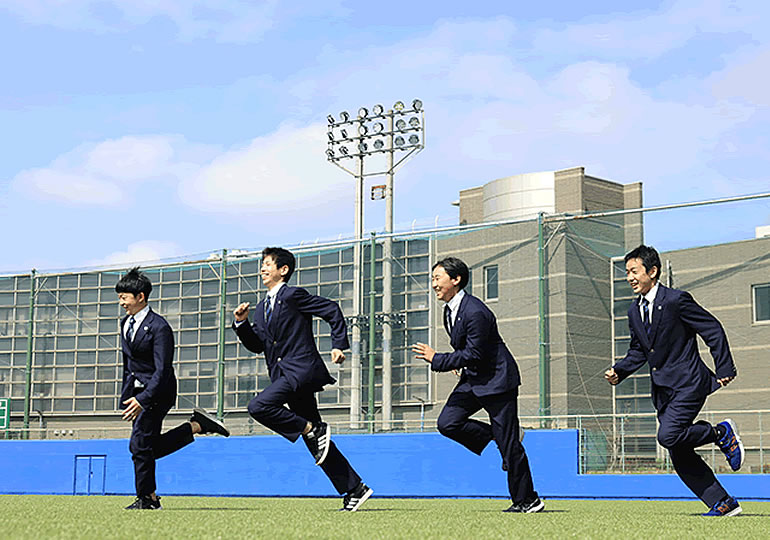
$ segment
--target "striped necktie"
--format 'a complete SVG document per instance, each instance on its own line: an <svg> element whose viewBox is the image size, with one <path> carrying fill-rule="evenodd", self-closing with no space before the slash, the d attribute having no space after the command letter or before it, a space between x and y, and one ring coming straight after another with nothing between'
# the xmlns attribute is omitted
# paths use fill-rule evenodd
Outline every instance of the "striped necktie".
<svg viewBox="0 0 770 540"><path fill-rule="evenodd" d="M264 317L267 324L268 322L269 324L272 313L271 297L267 296L265 300L265 308Z"/></svg>
<svg viewBox="0 0 770 540"><path fill-rule="evenodd" d="M135 320L134 316L129 317L129 323L127 331L126 336L128 342L132 342L132 340L134 332L134 328Z"/></svg>
<svg viewBox="0 0 770 540"><path fill-rule="evenodd" d="M649 308L649 301L643 297L642 300L643 324L648 337L650 332L651 326Z"/></svg>

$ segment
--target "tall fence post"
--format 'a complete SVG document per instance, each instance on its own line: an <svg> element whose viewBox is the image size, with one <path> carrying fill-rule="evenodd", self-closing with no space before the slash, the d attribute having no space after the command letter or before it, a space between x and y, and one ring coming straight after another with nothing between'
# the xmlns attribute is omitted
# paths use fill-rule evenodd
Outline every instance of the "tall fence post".
<svg viewBox="0 0 770 540"><path fill-rule="evenodd" d="M621 465L621 472L625 473L625 416L621 416L620 421L620 443Z"/></svg>
<svg viewBox="0 0 770 540"><path fill-rule="evenodd" d="M370 433L374 433L375 386L375 358L376 350L375 346L376 332L375 318L376 318L376 247L376 232L371 232L370 256L370 260L369 323L368 362L368 409L367 413L368 429Z"/></svg>
<svg viewBox="0 0 770 540"><path fill-rule="evenodd" d="M23 426L24 430L24 438L29 438L29 421L31 406L31 394L32 380L33 358L34 324L35 290L36 270L32 269L30 276L29 311L28 318L28 330L26 360L25 379L25 393Z"/></svg>
<svg viewBox="0 0 770 540"><path fill-rule="evenodd" d="M219 332L217 385L218 389L217 398L217 418L222 420L224 415L224 371L225 349L225 335L226 329L225 325L226 307L226 294L227 290L226 279L226 264L227 250L223 248L222 252L220 270L220 309Z"/></svg>
<svg viewBox="0 0 770 540"><path fill-rule="evenodd" d="M550 414L549 375L549 367L547 359L546 348L545 295L545 258L544 235L544 212L539 212L538 217L538 306L539 330L539 393L540 423L540 428L547 428L547 423L546 416Z"/></svg>
<svg viewBox="0 0 770 540"><path fill-rule="evenodd" d="M765 448L762 443L762 413L760 410L759 417L759 473L762 474L765 472Z"/></svg>

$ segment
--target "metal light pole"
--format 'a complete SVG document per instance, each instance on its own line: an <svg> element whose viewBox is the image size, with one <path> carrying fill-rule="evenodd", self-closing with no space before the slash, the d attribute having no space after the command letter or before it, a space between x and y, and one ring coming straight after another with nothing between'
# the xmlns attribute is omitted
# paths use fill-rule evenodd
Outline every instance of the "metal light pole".
<svg viewBox="0 0 770 540"><path fill-rule="evenodd" d="M395 170L409 158L424 148L424 113L421 100L415 99L408 110L400 100L387 112L381 104L374 105L371 112L363 106L359 109L357 118L352 118L345 110L337 118L328 114L328 143L326 153L328 161L355 177L356 181L353 295L353 315L349 319L352 329L351 397L350 418L351 428L358 428L361 414L361 365L362 361L361 326L367 324L362 309L362 257L364 210L364 182L367 177L386 175L386 216L383 261L383 360L382 390L383 429L390 429L392 410L392 379L391 375L392 355L391 342L393 317L392 310L392 244L393 222L393 180ZM368 172L365 167L365 158L370 158L384 153L385 163L372 166ZM355 171L347 168L343 163L346 159L354 159L356 163ZM374 396L373 380L370 375L369 395ZM374 347L374 343L369 342L369 348ZM373 418L373 411L369 411L369 416Z"/></svg>

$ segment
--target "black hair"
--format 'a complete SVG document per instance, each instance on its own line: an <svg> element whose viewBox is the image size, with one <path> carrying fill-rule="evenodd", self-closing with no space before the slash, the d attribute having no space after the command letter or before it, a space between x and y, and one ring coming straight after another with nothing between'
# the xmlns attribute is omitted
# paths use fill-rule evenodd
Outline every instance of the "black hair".
<svg viewBox="0 0 770 540"><path fill-rule="evenodd" d="M463 261L455 257L447 257L433 264L432 270L436 270L436 267L441 266L449 276L452 279L454 279L460 275L459 289L464 289L469 280L469 268Z"/></svg>
<svg viewBox="0 0 770 540"><path fill-rule="evenodd" d="M116 293L129 293L137 296L140 292L144 294L145 302L149 299L150 294L152 290L152 284L148 277L142 272L140 272L139 267L134 267L119 280L115 287Z"/></svg>
<svg viewBox="0 0 770 540"><path fill-rule="evenodd" d="M294 272L296 265L296 260L294 255L289 251L283 248L277 247L265 247L262 252L263 261L267 256L272 257L278 269L282 268L284 266L288 266L288 271L283 281L287 283Z"/></svg>
<svg viewBox="0 0 770 540"><path fill-rule="evenodd" d="M632 259L641 259L642 262L648 274L653 267L657 267L658 269L656 279L660 277L662 267L660 257L657 251L652 246L640 245L624 256L624 262L627 262Z"/></svg>

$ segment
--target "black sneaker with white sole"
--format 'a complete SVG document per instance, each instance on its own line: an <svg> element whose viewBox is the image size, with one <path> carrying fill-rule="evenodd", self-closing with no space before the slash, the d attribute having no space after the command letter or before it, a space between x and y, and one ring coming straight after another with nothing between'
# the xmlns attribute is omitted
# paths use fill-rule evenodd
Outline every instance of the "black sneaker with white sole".
<svg viewBox="0 0 770 540"><path fill-rule="evenodd" d="M160 502L160 497L158 497L154 500L148 496L144 496L140 497L137 497L133 503L125 508L127 510L153 510L162 509Z"/></svg>
<svg viewBox="0 0 770 540"><path fill-rule="evenodd" d="M308 433L303 435L307 445L312 454L315 459L315 464L320 465L324 462L328 454L330 443L330 435L327 424L322 422L313 425L313 429Z"/></svg>
<svg viewBox="0 0 770 540"><path fill-rule="evenodd" d="M373 490L362 482L353 490L344 496L343 501L343 506L339 511L348 511L353 512L357 511L366 500L373 494Z"/></svg>
<svg viewBox="0 0 770 540"><path fill-rule="evenodd" d="M195 408L190 420L192 422L197 422L201 428L201 434L215 433L220 434L226 437L230 437L230 433L223 423L218 420L213 416L209 414L203 409Z"/></svg>
<svg viewBox="0 0 770 540"><path fill-rule="evenodd" d="M543 501L538 497L532 501L528 503L524 503L518 504L514 503L507 509L503 512L520 513L536 513L544 510L545 506Z"/></svg>

